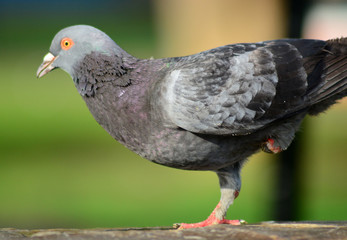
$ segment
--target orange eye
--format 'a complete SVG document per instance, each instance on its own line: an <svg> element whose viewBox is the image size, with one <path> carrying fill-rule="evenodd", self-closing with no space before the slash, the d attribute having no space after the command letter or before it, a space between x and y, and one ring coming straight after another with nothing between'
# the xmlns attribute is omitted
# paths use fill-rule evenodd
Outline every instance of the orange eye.
<svg viewBox="0 0 347 240"><path fill-rule="evenodd" d="M61 41L61 47L63 50L67 50L71 48L74 44L75 43L71 40L73 39L67 38L63 38Z"/></svg>

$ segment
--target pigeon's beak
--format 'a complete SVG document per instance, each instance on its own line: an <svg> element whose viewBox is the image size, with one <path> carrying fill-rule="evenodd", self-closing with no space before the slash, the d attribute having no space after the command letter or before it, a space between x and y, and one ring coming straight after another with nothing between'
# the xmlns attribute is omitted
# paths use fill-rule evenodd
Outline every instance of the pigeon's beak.
<svg viewBox="0 0 347 240"><path fill-rule="evenodd" d="M49 53L47 54L46 54L43 60L43 62L39 67L36 74L37 78L40 78L55 68L52 64L56 58L53 54Z"/></svg>

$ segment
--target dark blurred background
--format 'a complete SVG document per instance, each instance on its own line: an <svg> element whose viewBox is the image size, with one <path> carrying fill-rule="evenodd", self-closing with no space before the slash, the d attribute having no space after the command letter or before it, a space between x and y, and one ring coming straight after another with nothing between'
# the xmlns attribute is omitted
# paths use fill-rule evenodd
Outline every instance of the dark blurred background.
<svg viewBox="0 0 347 240"><path fill-rule="evenodd" d="M217 0L213 1L203 0L96 0L55 1L33 0L0 0L0 207L0 227L35 228L67 227L72 228L141 226L163 226L178 222L195 222L205 219L219 200L219 190L217 178L213 172L190 172L163 167L142 159L112 139L92 118L68 75L59 69L41 79L36 79L35 73L49 47L53 36L64 27L77 24L89 24L103 30L123 48L139 58L180 56L231 43L260 41L294 36L290 30L293 26L300 26L295 33L303 37L324 39L347 36L347 5L344 1ZM296 180L295 209L294 220L347 220L346 145L347 100L345 100L317 118L308 118L303 128L305 135L300 140L300 160L292 174ZM279 186L286 192L286 185L278 185L279 160L273 155L259 153L251 158L242 171L243 184L241 194L229 211L228 217L254 222L278 219L279 204L276 198Z"/></svg>

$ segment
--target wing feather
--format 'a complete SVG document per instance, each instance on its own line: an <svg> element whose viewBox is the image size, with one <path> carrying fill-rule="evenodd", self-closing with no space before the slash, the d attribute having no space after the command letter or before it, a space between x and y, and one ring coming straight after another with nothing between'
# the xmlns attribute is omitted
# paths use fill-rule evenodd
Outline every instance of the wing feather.
<svg viewBox="0 0 347 240"><path fill-rule="evenodd" d="M197 133L207 134L240 135L248 134L263 127L288 113L288 111L295 111L302 102L307 87L306 74L303 64L302 57L296 47L284 41L277 42L266 42L254 44L246 44L228 45L190 56L180 58L172 69L166 76L162 84L166 86L162 94L163 102L165 102L164 115L176 126Z"/></svg>

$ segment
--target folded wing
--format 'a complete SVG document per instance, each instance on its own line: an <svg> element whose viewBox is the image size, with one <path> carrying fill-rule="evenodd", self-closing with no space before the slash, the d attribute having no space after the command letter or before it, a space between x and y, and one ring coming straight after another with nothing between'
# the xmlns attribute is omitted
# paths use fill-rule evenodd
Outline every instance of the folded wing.
<svg viewBox="0 0 347 240"><path fill-rule="evenodd" d="M167 119L177 126L192 132L206 134L243 135L251 133L277 120L289 115L305 107L307 88L307 74L304 66L303 55L308 55L313 53L301 53L296 46L289 42L296 40L282 40L250 44L241 44L224 46L194 55L181 58L177 61L172 69L167 75L164 82L166 86L163 91L164 113ZM325 45L323 41L307 40L312 51L318 51Z"/></svg>

